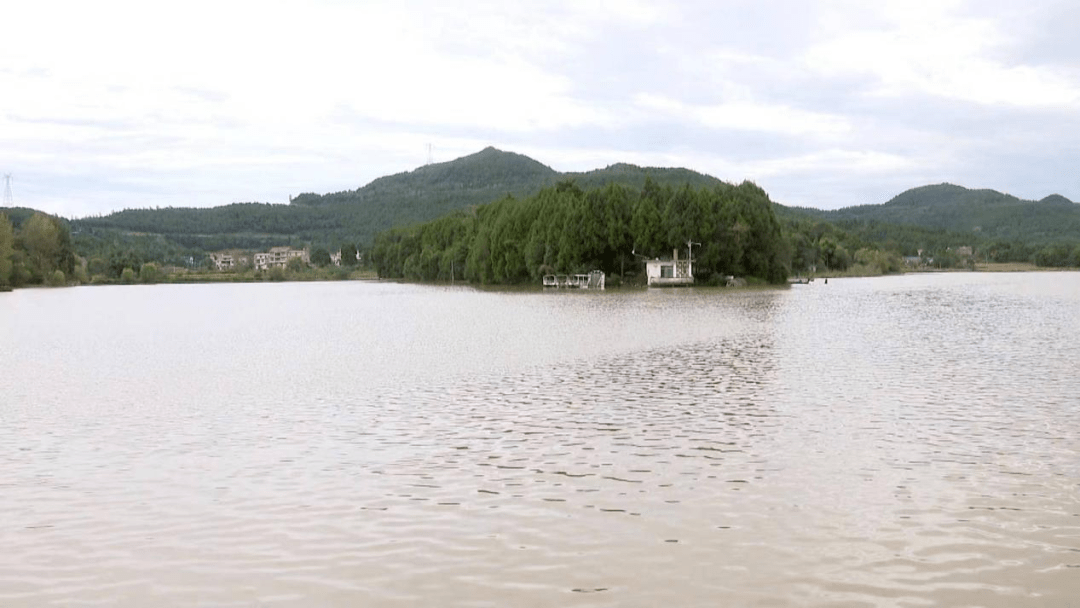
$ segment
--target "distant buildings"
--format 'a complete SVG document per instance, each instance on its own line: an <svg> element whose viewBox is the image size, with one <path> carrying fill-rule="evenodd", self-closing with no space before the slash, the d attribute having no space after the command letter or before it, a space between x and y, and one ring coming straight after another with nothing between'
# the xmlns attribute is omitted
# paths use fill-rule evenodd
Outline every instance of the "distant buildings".
<svg viewBox="0 0 1080 608"><path fill-rule="evenodd" d="M251 258L247 254L240 250L227 250L223 251L210 253L209 256L212 262L218 270L230 270L235 267L247 265L251 262Z"/></svg>
<svg viewBox="0 0 1080 608"><path fill-rule="evenodd" d="M310 255L307 248L299 250L284 246L273 247L267 252L256 253L253 255L254 265L256 271L269 269L275 267L285 268L289 260L296 258L302 259L305 264L310 264Z"/></svg>
<svg viewBox="0 0 1080 608"><path fill-rule="evenodd" d="M310 252L308 248L296 249L287 246L271 247L268 251L252 253L237 249L227 250L209 253L208 256L216 269L223 271L237 269L250 265L257 271L263 271L278 267L285 268L291 259L299 258L306 264L311 265ZM338 267L342 265L342 252L340 251L330 254L330 262ZM363 258L358 250L354 255L358 263Z"/></svg>
<svg viewBox="0 0 1080 608"><path fill-rule="evenodd" d="M271 248L268 252L259 252L252 254L239 250L225 250L208 254L211 261L216 269L224 271L240 268L249 265L253 265L255 270L267 270L274 267L284 268L290 259L299 258L306 264L311 263L308 249L295 249L283 246Z"/></svg>

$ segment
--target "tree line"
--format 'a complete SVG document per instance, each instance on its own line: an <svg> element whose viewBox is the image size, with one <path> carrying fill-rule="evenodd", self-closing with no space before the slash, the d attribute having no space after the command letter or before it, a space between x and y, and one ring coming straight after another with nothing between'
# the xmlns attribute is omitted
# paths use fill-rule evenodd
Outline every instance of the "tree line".
<svg viewBox="0 0 1080 608"><path fill-rule="evenodd" d="M790 270L790 250L768 195L749 181L736 186L724 183L712 188L673 187L647 179L639 190L614 183L586 191L568 180L523 199L508 197L415 226L388 230L378 235L370 255L380 277L428 281L462 280L487 284L509 284L539 281L544 274L585 272L599 268L616 279L640 273L643 259L670 255L673 249L684 249L688 241L694 242L695 277L706 283L720 283L728 275L752 277L773 283L784 282Z"/></svg>

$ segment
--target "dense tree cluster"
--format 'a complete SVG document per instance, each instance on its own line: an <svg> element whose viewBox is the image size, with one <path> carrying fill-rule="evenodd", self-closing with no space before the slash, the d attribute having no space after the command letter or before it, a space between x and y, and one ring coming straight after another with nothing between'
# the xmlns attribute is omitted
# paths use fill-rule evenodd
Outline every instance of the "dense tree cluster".
<svg viewBox="0 0 1080 608"><path fill-rule="evenodd" d="M70 232L67 225L62 219L42 213L34 213L28 217L18 214L16 219L22 219L17 228L5 213L0 213L0 287L16 287L35 284L62 285L75 273L75 257Z"/></svg>
<svg viewBox="0 0 1080 608"><path fill-rule="evenodd" d="M992 238L980 231L961 232L939 228L931 228L910 224L894 224L876 220L841 219L832 222L809 218L820 218L822 212L807 214L795 209L779 207L778 215L782 218L786 231L791 235L793 252L792 267L794 271L807 266L807 261L816 255L820 261L827 261L830 268L843 271L849 262L856 261L850 254L868 246L904 256L920 256L927 265L937 268L970 267L972 262L1031 263L1041 266L1080 266L1079 238L1068 238L1068 234L1052 239L1023 240L1019 239ZM960 247L971 247L974 251L974 258L964 258L954 253ZM817 243L818 247L805 247L806 241ZM829 255L831 251L838 252L835 257ZM830 243L837 243L834 250ZM805 250L809 255L800 256Z"/></svg>
<svg viewBox="0 0 1080 608"><path fill-rule="evenodd" d="M1071 245L1067 244L1056 244L1045 247L1034 253L1033 259L1037 265L1047 267L1080 267L1080 244Z"/></svg>
<svg viewBox="0 0 1080 608"><path fill-rule="evenodd" d="M379 235L371 253L379 276L417 280L464 280L482 283L516 283L536 281L547 273L574 273L598 269L617 276L640 272L642 258L667 256L676 248L685 250L687 241L694 242L695 275L704 282L717 281L728 275L755 277L771 282L785 282L789 269L789 249L766 192L751 183L695 189L687 185L677 188L647 179L639 190L612 183L586 192L567 180L523 200L510 197L414 227L390 230Z"/></svg>
<svg viewBox="0 0 1080 608"><path fill-rule="evenodd" d="M133 233L120 230L96 228L98 229L85 229L73 234L73 241L78 254L87 260L87 273L90 280L106 282L120 278L124 268L130 268L137 272L145 263L152 262L160 269L166 266L194 267L202 261L204 254L201 249L184 247L161 235L155 234Z"/></svg>

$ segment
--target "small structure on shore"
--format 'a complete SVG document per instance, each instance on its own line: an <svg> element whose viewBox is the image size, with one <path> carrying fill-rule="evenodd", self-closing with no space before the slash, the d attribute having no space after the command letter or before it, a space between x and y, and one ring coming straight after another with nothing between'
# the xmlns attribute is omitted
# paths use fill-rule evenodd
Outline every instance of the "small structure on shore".
<svg viewBox="0 0 1080 608"><path fill-rule="evenodd" d="M561 275L545 275L543 278L543 284L545 288L605 289L605 279L606 275L603 271L595 270L587 274Z"/></svg>
<svg viewBox="0 0 1080 608"><path fill-rule="evenodd" d="M680 260L678 256L678 249L675 248L671 259L660 259L646 260L646 267L647 285L652 286L673 286L692 285L694 281L692 263L691 259Z"/></svg>

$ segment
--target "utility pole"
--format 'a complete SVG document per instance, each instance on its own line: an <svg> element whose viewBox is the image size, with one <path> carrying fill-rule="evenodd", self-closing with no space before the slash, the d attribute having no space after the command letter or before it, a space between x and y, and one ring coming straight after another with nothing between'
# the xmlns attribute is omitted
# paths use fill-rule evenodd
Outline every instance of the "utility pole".
<svg viewBox="0 0 1080 608"><path fill-rule="evenodd" d="M695 245L701 246L701 243L695 242L693 242L688 240L687 242L688 248L688 257L691 262L692 260L692 246Z"/></svg>
<svg viewBox="0 0 1080 608"><path fill-rule="evenodd" d="M692 278L693 276L692 251L692 246L695 245L701 246L701 243L693 242L689 240L687 241L688 249L688 273Z"/></svg>

